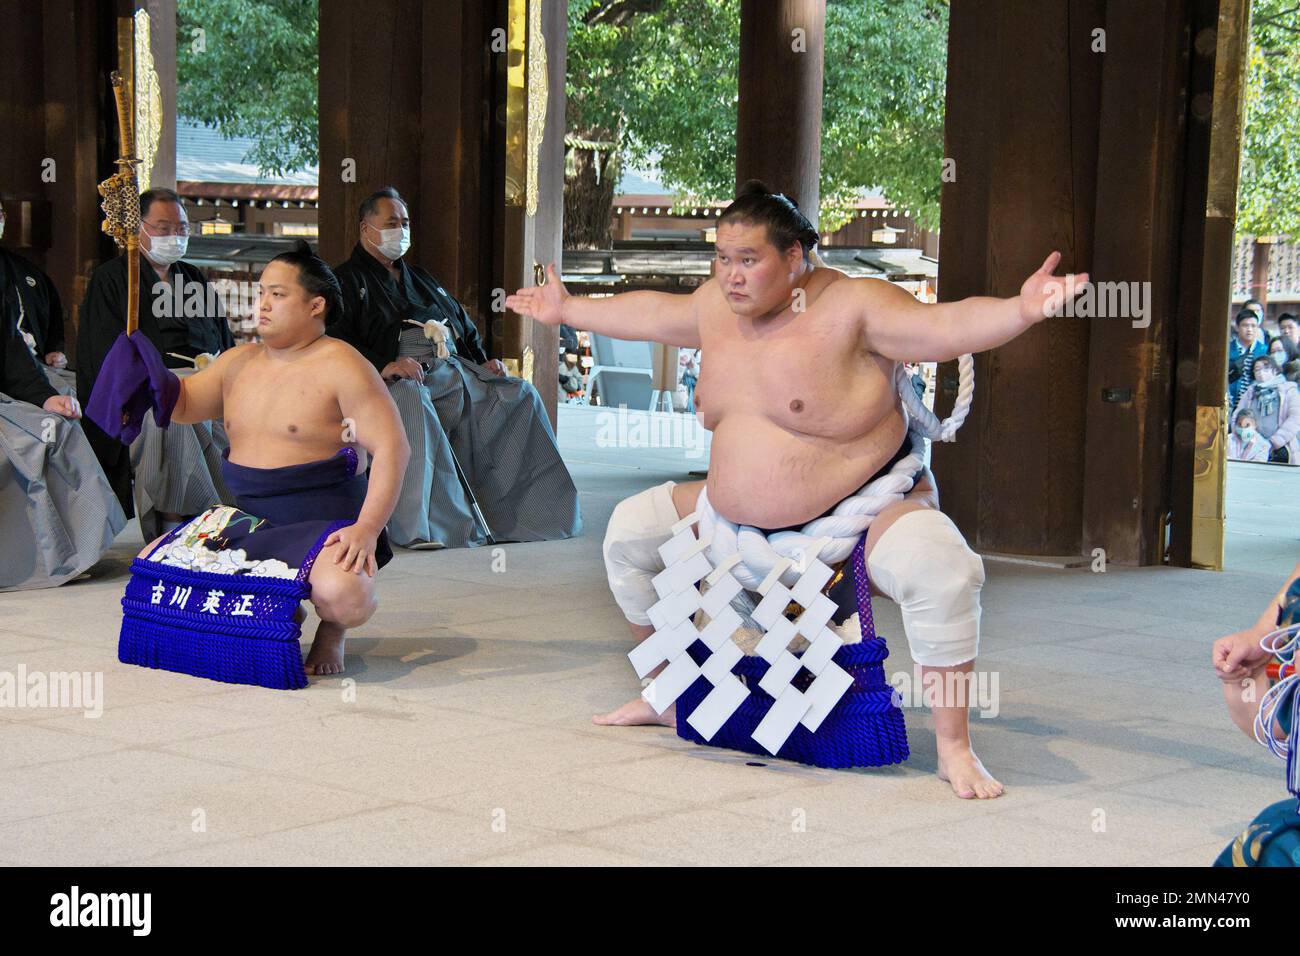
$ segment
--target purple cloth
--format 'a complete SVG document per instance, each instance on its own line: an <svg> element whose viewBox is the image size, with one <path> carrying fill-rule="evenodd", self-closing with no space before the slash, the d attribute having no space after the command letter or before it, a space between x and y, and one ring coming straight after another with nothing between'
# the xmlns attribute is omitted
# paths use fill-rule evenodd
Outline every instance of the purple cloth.
<svg viewBox="0 0 1300 956"><path fill-rule="evenodd" d="M126 444L133 442L140 433L145 412L152 407L158 427L167 427L180 394L180 379L165 366L162 357L148 337L141 333L128 336L123 332L112 346L98 372L90 399L85 408L86 415L108 435Z"/></svg>

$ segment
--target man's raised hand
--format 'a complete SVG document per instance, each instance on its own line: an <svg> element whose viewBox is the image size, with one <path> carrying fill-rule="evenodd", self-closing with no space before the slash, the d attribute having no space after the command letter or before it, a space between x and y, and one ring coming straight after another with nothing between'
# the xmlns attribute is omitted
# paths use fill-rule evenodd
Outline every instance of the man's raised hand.
<svg viewBox="0 0 1300 956"><path fill-rule="evenodd" d="M519 314L530 317L547 325L558 326L562 321L563 302L569 297L552 263L546 270L547 280L544 285L525 288L506 298L505 307Z"/></svg>
<svg viewBox="0 0 1300 956"><path fill-rule="evenodd" d="M1082 291L1089 278L1088 273L1068 274L1062 277L1053 276L1053 271L1060 261L1060 252L1054 251L1047 257L1042 266L1025 281L1020 292L1020 314L1027 323L1037 322L1047 317L1060 314L1065 302L1072 299Z"/></svg>

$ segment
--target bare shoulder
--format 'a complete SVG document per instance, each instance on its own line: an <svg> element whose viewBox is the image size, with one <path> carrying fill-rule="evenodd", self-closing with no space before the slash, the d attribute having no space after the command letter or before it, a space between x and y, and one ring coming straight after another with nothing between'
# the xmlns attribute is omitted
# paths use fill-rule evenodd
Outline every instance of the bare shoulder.
<svg viewBox="0 0 1300 956"><path fill-rule="evenodd" d="M884 278L868 277L850 277L835 270L826 270L834 273L836 278L829 279L821 294L829 304L844 304L850 302L867 312L884 308L896 308L919 304L909 292Z"/></svg>
<svg viewBox="0 0 1300 956"><path fill-rule="evenodd" d="M382 387L382 380L369 361L350 344L331 336L325 336L321 341L318 358L330 366L330 375L336 376L340 385L345 383L352 387L376 384Z"/></svg>
<svg viewBox="0 0 1300 956"><path fill-rule="evenodd" d="M224 351L217 356L204 371L209 371L218 376L225 376L238 371L251 359L261 352L263 347L258 343L245 343Z"/></svg>
<svg viewBox="0 0 1300 956"><path fill-rule="evenodd" d="M725 296L720 285L715 277L710 276L689 295L694 302L695 306L702 311L715 308L728 308Z"/></svg>

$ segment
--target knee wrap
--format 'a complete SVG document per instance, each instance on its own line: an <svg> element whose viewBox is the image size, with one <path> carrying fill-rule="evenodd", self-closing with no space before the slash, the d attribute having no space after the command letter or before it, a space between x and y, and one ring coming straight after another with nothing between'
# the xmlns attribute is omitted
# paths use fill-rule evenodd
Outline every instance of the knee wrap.
<svg viewBox="0 0 1300 956"><path fill-rule="evenodd" d="M914 662L929 666L954 666L973 659L977 653L981 609L980 593L985 577L982 561L968 546L953 522L938 510L926 509L907 513L889 528L875 544L868 561L868 574L880 590L899 604Z"/></svg>
<svg viewBox="0 0 1300 956"><path fill-rule="evenodd" d="M671 527L679 519L672 498L672 489L676 483L670 481L623 500L615 508L608 523L603 545L603 552L609 585L615 599L629 621L636 625L650 624L646 610L659 599L651 582L654 575L664 570L664 563L657 549L671 537Z"/></svg>

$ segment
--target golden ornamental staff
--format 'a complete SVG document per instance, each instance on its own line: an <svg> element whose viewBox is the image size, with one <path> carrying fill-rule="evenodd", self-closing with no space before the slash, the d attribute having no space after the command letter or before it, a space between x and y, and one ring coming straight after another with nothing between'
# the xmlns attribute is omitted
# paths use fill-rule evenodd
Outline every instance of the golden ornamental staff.
<svg viewBox="0 0 1300 956"><path fill-rule="evenodd" d="M138 322L139 284L139 245L140 217L139 192L135 168L141 162L134 154L134 109L132 90L119 71L113 71L110 78L116 101L122 157L115 161L119 170L97 187L103 199L101 207L106 217L101 229L113 238L117 246L126 251L128 268L126 331L128 336L136 330Z"/></svg>

